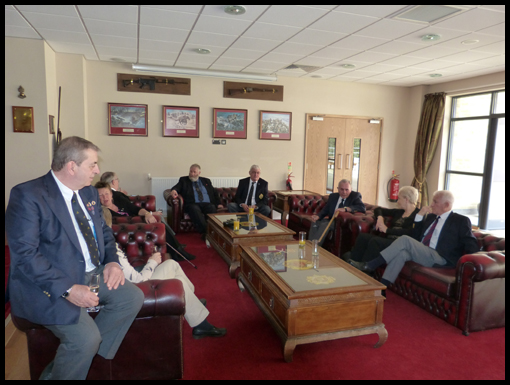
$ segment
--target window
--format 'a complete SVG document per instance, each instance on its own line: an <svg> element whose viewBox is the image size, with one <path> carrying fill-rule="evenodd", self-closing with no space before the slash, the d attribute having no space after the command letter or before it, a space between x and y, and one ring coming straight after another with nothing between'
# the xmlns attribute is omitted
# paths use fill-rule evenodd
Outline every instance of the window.
<svg viewBox="0 0 510 385"><path fill-rule="evenodd" d="M473 225L490 230L505 229L505 90L486 93L452 98L452 105L448 154L446 172L445 189L452 191L455 197L455 211L469 217Z"/></svg>

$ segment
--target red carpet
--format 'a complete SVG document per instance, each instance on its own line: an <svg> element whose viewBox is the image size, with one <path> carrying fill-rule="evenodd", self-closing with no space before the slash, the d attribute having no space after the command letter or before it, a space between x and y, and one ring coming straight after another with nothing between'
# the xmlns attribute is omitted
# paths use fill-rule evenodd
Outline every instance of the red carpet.
<svg viewBox="0 0 510 385"><path fill-rule="evenodd" d="M213 249L207 249L197 234L178 235L180 241L188 245L186 250L198 257L193 261L198 267L197 271L186 262L179 263L195 286L198 298L207 298L207 306L211 313L208 319L215 326L227 328L228 332L224 338L195 340L191 337L191 328L184 321L184 380L226 379L261 379L368 380L372 379L385 380L446 380L505 379L505 328L473 333L466 337L457 329L393 293L388 291L388 299L385 304L383 320L389 333L388 341L379 349L372 348L378 339L377 335L364 336L296 346L292 363L284 363L280 340L247 292L240 293L235 280L229 277L226 264Z"/></svg>

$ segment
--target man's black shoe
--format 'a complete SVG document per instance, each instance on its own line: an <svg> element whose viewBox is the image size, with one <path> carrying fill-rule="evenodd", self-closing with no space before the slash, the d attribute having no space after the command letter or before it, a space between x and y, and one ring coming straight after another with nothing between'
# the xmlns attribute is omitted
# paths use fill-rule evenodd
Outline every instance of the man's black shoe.
<svg viewBox="0 0 510 385"><path fill-rule="evenodd" d="M364 262L358 262L351 259L349 259L348 263L356 268L361 271L368 274L373 272L373 270L368 268L366 263Z"/></svg>
<svg viewBox="0 0 510 385"><path fill-rule="evenodd" d="M221 337L225 335L227 331L225 328L218 328L214 327L210 329L203 329L196 327L194 328L193 329L192 334L193 338L198 339L204 338L207 337Z"/></svg>

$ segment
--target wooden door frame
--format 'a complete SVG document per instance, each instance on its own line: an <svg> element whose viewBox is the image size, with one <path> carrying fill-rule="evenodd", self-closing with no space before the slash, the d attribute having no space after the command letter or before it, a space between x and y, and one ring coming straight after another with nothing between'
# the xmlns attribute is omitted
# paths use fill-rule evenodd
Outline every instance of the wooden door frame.
<svg viewBox="0 0 510 385"><path fill-rule="evenodd" d="M306 165L307 165L308 129L308 122L312 117L333 118L355 119L370 120L380 120L380 137L379 144L378 165L377 170L376 193L376 202L372 202L376 205L379 200L378 198L379 184L380 164L381 160L382 140L383 136L384 122L384 118L380 117L357 116L341 115L332 114L310 113L305 113L305 139L304 158L303 171L304 169L303 180L303 189L306 189L306 174L307 170Z"/></svg>

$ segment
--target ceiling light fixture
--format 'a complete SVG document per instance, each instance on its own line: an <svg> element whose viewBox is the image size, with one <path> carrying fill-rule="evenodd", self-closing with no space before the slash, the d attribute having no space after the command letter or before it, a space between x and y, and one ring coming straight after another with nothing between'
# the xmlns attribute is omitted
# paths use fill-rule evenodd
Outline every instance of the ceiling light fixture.
<svg viewBox="0 0 510 385"><path fill-rule="evenodd" d="M203 76L207 77L230 78L272 82L277 81L277 75L261 75L248 73L230 72L197 69L173 67L158 66L152 65L132 64L132 69L136 71L147 72L156 72L176 74L180 75Z"/></svg>
<svg viewBox="0 0 510 385"><path fill-rule="evenodd" d="M343 68L349 69L357 67L353 64L341 64L340 66Z"/></svg>
<svg viewBox="0 0 510 385"><path fill-rule="evenodd" d="M226 5L224 8L224 12L231 15L241 15L245 13L246 12L246 8L242 5Z"/></svg>
<svg viewBox="0 0 510 385"><path fill-rule="evenodd" d="M461 44L466 45L471 45L476 44L480 41L476 39L471 39L473 40L465 40L461 42Z"/></svg>
<svg viewBox="0 0 510 385"><path fill-rule="evenodd" d="M423 35L421 38L422 41L436 41L441 39L441 36L437 34L426 34L428 35Z"/></svg>
<svg viewBox="0 0 510 385"><path fill-rule="evenodd" d="M433 78L437 78L442 77L442 74L436 73L432 74L429 74L429 77Z"/></svg>
<svg viewBox="0 0 510 385"><path fill-rule="evenodd" d="M211 50L206 48L196 48L195 51L196 52L200 54L210 54L211 52Z"/></svg>

